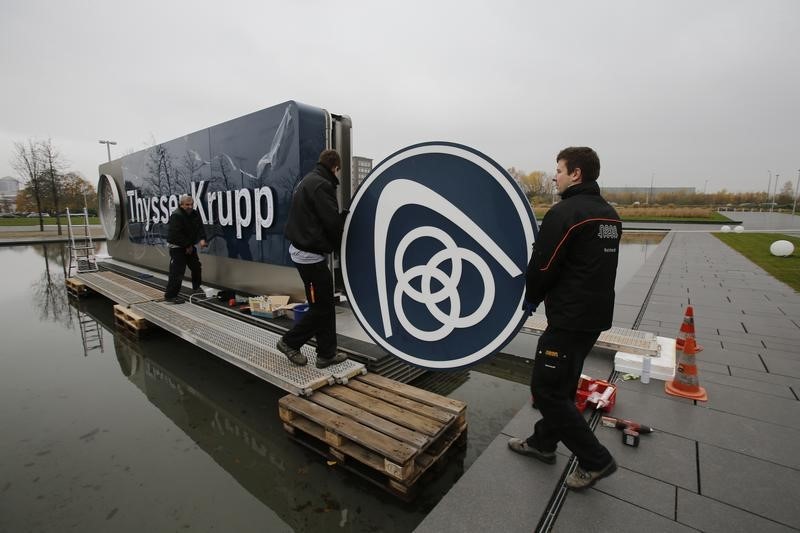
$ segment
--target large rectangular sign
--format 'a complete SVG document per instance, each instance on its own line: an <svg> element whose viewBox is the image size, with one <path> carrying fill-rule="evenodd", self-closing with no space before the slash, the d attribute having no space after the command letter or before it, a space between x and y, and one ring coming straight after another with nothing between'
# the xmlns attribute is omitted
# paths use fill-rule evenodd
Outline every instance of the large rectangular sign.
<svg viewBox="0 0 800 533"><path fill-rule="evenodd" d="M123 186L123 213L126 229L120 237L137 246L165 246L170 213L178 206L179 195L190 194L206 227L210 254L221 257L289 266L288 244L283 235L292 193L298 180L313 168L321 151L326 148L327 115L324 110L289 101L173 140L124 157L120 161Z"/></svg>

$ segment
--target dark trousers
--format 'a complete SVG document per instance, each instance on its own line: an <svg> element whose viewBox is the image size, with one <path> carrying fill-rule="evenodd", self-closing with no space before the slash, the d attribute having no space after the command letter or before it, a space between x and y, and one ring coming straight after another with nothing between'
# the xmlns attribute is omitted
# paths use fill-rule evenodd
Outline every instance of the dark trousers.
<svg viewBox="0 0 800 533"><path fill-rule="evenodd" d="M585 358L591 350L599 336L599 332L585 332L556 329L548 327L540 338L537 348L531 382L535 403L543 417L535 424L534 434L527 439L528 444L546 452L555 451L558 441L562 442L577 458L580 466L586 470L594 471L602 469L609 464L612 458L607 449L599 442L575 404L575 397Z"/></svg>
<svg viewBox="0 0 800 533"><path fill-rule="evenodd" d="M312 264L295 264L304 284L307 301L309 302L309 310L297 325L284 335L283 340L289 347L298 349L314 336L316 337L318 357L331 358L336 354L337 346L335 316L335 305L332 275L325 261Z"/></svg>
<svg viewBox="0 0 800 533"><path fill-rule="evenodd" d="M187 253L185 248L169 248L170 258L169 273L169 277L164 296L166 298L174 298L179 294L186 267L188 266L191 272L192 287L195 291L202 285L201 268L201 264L199 260L196 247L192 247L192 253Z"/></svg>

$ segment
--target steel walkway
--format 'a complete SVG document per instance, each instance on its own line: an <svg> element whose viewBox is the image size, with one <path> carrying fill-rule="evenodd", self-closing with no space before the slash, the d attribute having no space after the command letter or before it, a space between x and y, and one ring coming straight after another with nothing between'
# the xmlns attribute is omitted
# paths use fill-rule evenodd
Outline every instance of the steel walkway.
<svg viewBox="0 0 800 533"><path fill-rule="evenodd" d="M655 334L642 331L617 327L613 327L601 333L595 346L632 354L654 356L660 356L660 346ZM524 323L521 331L528 333L541 334L547 328L547 320L544 314L535 313Z"/></svg>
<svg viewBox="0 0 800 533"><path fill-rule="evenodd" d="M291 364L285 356L276 350L276 345L280 335L191 303L178 305L154 301L163 299L163 292L112 272L80 273L75 277L94 290L119 303L126 305L149 321L201 348L255 375L276 386L294 394L309 395L316 389L335 383L346 383L349 378L366 373L364 364L349 360L322 370L315 368L316 356L312 347L305 346L300 350L309 358L309 364L301 367Z"/></svg>

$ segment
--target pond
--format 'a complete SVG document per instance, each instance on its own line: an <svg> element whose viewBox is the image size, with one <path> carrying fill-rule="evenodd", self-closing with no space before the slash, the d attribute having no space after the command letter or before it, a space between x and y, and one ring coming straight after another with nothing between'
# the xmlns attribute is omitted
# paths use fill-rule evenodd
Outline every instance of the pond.
<svg viewBox="0 0 800 533"><path fill-rule="evenodd" d="M414 503L406 504L289 440L277 413L277 400L286 393L165 332L156 331L136 341L114 329L111 302L97 295L76 301L66 296L63 246L51 245L1 247L3 306L0 310L0 458L0 531L157 531L190 529L208 531L412 531L528 399L526 360L496 363L489 369L475 368L426 380L434 391L467 402L469 430L466 450L452 457L435 481L423 487ZM641 243L623 245L623 262L633 274L654 247L650 240L646 250ZM537 337L530 338L532 352Z"/></svg>

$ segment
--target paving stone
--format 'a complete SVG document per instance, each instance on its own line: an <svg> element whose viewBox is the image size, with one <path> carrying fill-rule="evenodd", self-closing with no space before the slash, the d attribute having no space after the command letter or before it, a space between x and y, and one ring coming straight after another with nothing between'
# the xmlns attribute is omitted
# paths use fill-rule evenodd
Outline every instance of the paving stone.
<svg viewBox="0 0 800 533"><path fill-rule="evenodd" d="M758 349L763 349L764 345L761 340L761 337L744 333L739 331L731 331L720 329L720 334L714 339L724 346L732 345L748 347L747 349L743 350L739 349L740 351L756 353ZM733 350L732 348L728 348L729 350Z"/></svg>
<svg viewBox="0 0 800 533"><path fill-rule="evenodd" d="M800 378L800 361L793 361L767 354L761 356L766 366L770 373L783 375Z"/></svg>
<svg viewBox="0 0 800 533"><path fill-rule="evenodd" d="M761 317L752 317L747 315L743 317L742 322L748 333L765 336L768 338L785 339L793 339L800 340L800 328L796 328L790 320L778 319L765 319Z"/></svg>
<svg viewBox="0 0 800 533"><path fill-rule="evenodd" d="M800 456L796 452L796 443L800 441L800 430L757 420L681 402L672 401L666 398L632 391L626 394L625 402L618 401L614 409L613 416L639 421L652 426L666 433L736 451L786 466L800 469Z"/></svg>
<svg viewBox="0 0 800 533"><path fill-rule="evenodd" d="M779 533L793 531L792 529L772 521L712 499L678 488L677 501L677 521L681 523L709 533L751 533L757 531L761 533Z"/></svg>
<svg viewBox="0 0 800 533"><path fill-rule="evenodd" d="M762 337L761 339L762 343L767 350L773 350L785 352L790 352L797 349L798 345L794 343L787 339L786 343L774 340L774 338L768 338Z"/></svg>
<svg viewBox="0 0 800 533"><path fill-rule="evenodd" d="M640 436L640 443L637 448L622 444L622 431L598 425L594 434L615 458L618 464L637 473L697 492L697 474L696 441L658 431ZM656 421L651 420L633 419L637 422L648 425L656 425Z"/></svg>
<svg viewBox="0 0 800 533"><path fill-rule="evenodd" d="M745 390L716 383L711 379L702 382L708 394L709 399L702 406L712 409L756 419L761 421L800 429L800 403L793 398L789 399L779 398L759 392Z"/></svg>
<svg viewBox="0 0 800 533"><path fill-rule="evenodd" d="M712 342L707 343L702 342L704 349L695 356L699 366L700 362L716 363L755 370L766 370L756 350L745 351L722 349L719 344Z"/></svg>
<svg viewBox="0 0 800 533"><path fill-rule="evenodd" d="M701 481L701 494L730 505L795 528L800 528L800 507L796 496L800 493L800 476L796 470L721 448L701 443L699 450ZM774 437L764 434L765 439Z"/></svg>
<svg viewBox="0 0 800 533"><path fill-rule="evenodd" d="M614 475L604 479L595 486L596 490L633 504L661 515L669 519L674 519L676 499L676 487L672 485L649 476L643 475L624 467L620 467ZM615 454L616 461L620 464L620 457Z"/></svg>
<svg viewBox="0 0 800 533"><path fill-rule="evenodd" d="M702 384L704 380L703 376L704 376L706 372L710 373L719 374L726 376L730 376L730 369L728 365L718 363L714 363L703 360L697 360L696 364L699 371L700 378L700 383Z"/></svg>
<svg viewBox="0 0 800 533"><path fill-rule="evenodd" d="M800 378L765 372L759 372L741 368L731 368L731 375L738 377L742 377L755 380L760 381L793 387L800 392Z"/></svg>
<svg viewBox="0 0 800 533"><path fill-rule="evenodd" d="M601 484L609 480L602 480L592 489L581 492L569 492L552 531L571 533L577 532L586 533L640 533L644 530L663 532L686 532L695 530L674 521L625 501L610 496L599 490Z"/></svg>
<svg viewBox="0 0 800 533"><path fill-rule="evenodd" d="M701 374L701 384L708 383L714 383L740 389L752 391L788 399L797 400L788 385L780 385L757 380L733 376L716 372L709 372L708 374L704 373ZM700 365L698 365L702 373L705 369Z"/></svg>
<svg viewBox="0 0 800 533"><path fill-rule="evenodd" d="M415 530L416 533L472 533L476 531L496 531L500 523L502 531L517 532L530 532L536 527L562 474L565 461L555 465L548 465L534 459L516 454L507 448L507 437L501 435L496 438L472 466L451 489Z"/></svg>
<svg viewBox="0 0 800 533"><path fill-rule="evenodd" d="M772 357L775 357L792 361L800 361L800 346L799 346L790 351L774 349L766 348L759 350L760 355L768 355Z"/></svg>

